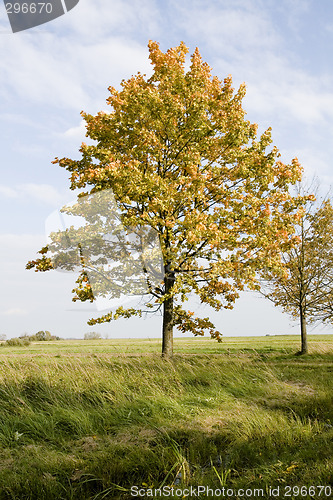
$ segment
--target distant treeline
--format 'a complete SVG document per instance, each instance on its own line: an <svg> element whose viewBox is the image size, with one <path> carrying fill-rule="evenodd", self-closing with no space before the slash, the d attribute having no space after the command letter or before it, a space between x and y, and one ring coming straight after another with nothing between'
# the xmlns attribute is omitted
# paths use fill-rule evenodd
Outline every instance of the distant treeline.
<svg viewBox="0 0 333 500"><path fill-rule="evenodd" d="M5 341L0 344L2 346L28 346L31 342L48 341L54 341L61 340L61 338L57 336L52 335L49 331L39 331L35 334L29 335L25 334L18 337L9 339Z"/></svg>

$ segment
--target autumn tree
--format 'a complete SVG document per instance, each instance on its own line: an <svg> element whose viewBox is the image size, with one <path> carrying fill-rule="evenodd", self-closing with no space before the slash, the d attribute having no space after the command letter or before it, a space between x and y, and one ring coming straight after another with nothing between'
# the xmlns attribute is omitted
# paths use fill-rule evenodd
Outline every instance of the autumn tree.
<svg viewBox="0 0 333 500"><path fill-rule="evenodd" d="M298 243L287 251L283 252L282 259L284 266L276 272L267 271L265 283L261 290L263 294L286 312L299 319L301 338L301 349L300 354L308 353L307 332L307 323L329 322L333 324L333 208L329 199L325 199L319 204L314 196L309 195L302 216L295 225Z"/></svg>
<svg viewBox="0 0 333 500"><path fill-rule="evenodd" d="M184 310L182 305L191 293L216 310L232 308L240 290L258 288L257 270L268 264L271 268L280 266L280 253L292 243L293 224L299 215L301 199L290 195L287 188L301 178L301 168L296 158L289 164L282 163L277 148L271 146L271 128L257 137L257 125L245 119L242 103L246 91L244 83L235 92L230 75L223 80L211 75L211 68L202 60L198 48L194 51L187 70L185 63L188 50L184 43L163 53L156 42L149 41L149 55L153 68L152 76L138 74L121 83L120 89L109 87L110 94L107 101L111 108L110 113L100 112L95 116L82 112L89 138L95 142L81 145L81 159L56 158L55 163L70 171L70 189L81 189L80 196L86 196L111 188L116 201L120 221L124 228L150 227L158 234L163 258L163 271L160 283L148 287L145 310L161 310L163 315L162 338L162 354L171 357L173 350L173 327L202 335L207 328L213 338L220 340L220 334L208 318L196 318L193 312ZM126 309L122 307L97 319L90 320L90 324L108 321L123 316L140 315L143 309L132 308ZM75 299L92 300L89 278L83 268ZM27 267L42 271L54 267L45 247L41 258L29 263Z"/></svg>

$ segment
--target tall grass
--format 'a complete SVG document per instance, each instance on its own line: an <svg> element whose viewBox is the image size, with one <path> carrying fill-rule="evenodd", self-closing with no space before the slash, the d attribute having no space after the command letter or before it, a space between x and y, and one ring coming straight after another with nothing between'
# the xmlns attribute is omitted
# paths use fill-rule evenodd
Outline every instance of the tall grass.
<svg viewBox="0 0 333 500"><path fill-rule="evenodd" d="M158 354L117 356L106 353L36 353L27 346L25 353L1 354L0 362L0 499L78 499L133 498L130 494L130 486L152 487L198 485L213 487L252 488L288 484L313 485L311 484L333 485L332 441L333 437L333 406L332 353L325 348L325 343L316 346L313 354L301 359L292 355L292 350L280 341L280 351L277 345L271 351L265 346L242 343L240 351L226 347L217 354L176 355L172 361L162 360Z"/></svg>

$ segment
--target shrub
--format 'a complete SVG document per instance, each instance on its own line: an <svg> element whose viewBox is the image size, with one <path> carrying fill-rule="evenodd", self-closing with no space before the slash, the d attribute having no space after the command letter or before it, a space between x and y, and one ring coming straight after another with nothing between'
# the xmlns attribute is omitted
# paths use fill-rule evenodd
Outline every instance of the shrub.
<svg viewBox="0 0 333 500"><path fill-rule="evenodd" d="M13 338L6 340L4 344L1 345L8 346L26 346L30 345L30 341L29 338Z"/></svg>

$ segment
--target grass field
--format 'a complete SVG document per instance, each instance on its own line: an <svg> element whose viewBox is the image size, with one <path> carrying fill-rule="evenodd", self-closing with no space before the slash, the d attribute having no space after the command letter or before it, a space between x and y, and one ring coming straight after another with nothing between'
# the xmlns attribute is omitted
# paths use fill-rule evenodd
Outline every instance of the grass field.
<svg viewBox="0 0 333 500"><path fill-rule="evenodd" d="M310 355L294 356L299 347L299 337L290 336L227 338L220 344L209 339L195 338L175 339L175 356L171 362L160 358L161 341L154 339L39 342L26 347L0 347L0 499L35 500L63 499L198 498L198 487L211 489L200 492L199 498L307 498L333 498L333 336L309 335ZM164 496L152 490L164 487Z"/></svg>

